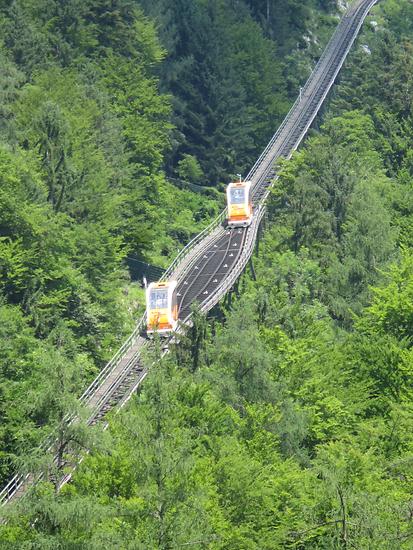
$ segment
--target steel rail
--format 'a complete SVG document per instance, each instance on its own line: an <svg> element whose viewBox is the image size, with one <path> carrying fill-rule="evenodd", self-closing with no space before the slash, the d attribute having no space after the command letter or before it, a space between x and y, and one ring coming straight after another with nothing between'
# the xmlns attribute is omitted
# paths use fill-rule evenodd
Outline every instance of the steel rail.
<svg viewBox="0 0 413 550"><path fill-rule="evenodd" d="M193 287L197 279L197 278L193 277L189 283L186 286L183 293L181 293L180 299L179 310L181 311L183 302L184 303L185 299L189 292ZM223 244L225 245L225 240L227 240L226 250L221 262L219 265L220 267L223 262L230 246L232 234L233 234L233 228L230 231L230 239L225 239ZM196 268L201 272L203 272L202 266L204 268L207 264L207 262L203 262L203 266L201 264L201 270L197 264ZM216 244L217 249L215 253L218 253L220 244ZM226 236L226 233L223 234Z"/></svg>
<svg viewBox="0 0 413 550"><path fill-rule="evenodd" d="M278 178L275 172L274 163L279 157L289 158L298 147L307 132L332 86L363 23L368 11L380 0L356 0L345 14L302 90L301 99L297 98L284 120L246 177L253 182L254 197L257 202L252 223L249 228L243 230L243 246L239 247L237 258L221 282L208 297L201 302L201 310L205 312L212 308L233 285L236 280L243 271L253 252L257 233L266 207L266 203L273 181ZM144 344L139 337L146 321L144 316L136 326L134 331L81 396L80 401L91 408L92 412L88 420L89 424L102 419L108 410L115 407L120 408L125 404L147 374L147 368L141 367L141 354ZM227 214L226 208L199 234L192 239L179 253L164 274L163 279L174 278L180 281L190 273L200 256L212 245L226 233L222 226ZM31 479L31 474L16 474L0 492L0 505L4 505L15 497L20 496ZM48 450L54 437L49 437L41 447ZM190 324L190 315L186 315L184 322ZM66 421L72 422L74 418L69 416Z"/></svg>
<svg viewBox="0 0 413 550"><path fill-rule="evenodd" d="M201 282L196 291L196 298L201 304L204 299L205 295L209 295L215 288L219 286L217 278L221 269L228 269L229 273L231 267L236 264L243 250L246 233L245 228L231 228L227 235L225 235L227 243L225 250L220 249L209 251L211 253L210 262L206 264L211 272L207 274L207 278L206 282ZM194 287L201 276L204 277L204 272L197 277L193 277L191 281L191 285L181 299L180 308L180 318L185 324L190 316L190 307L194 299L189 300L189 303L185 303L185 298L190 289ZM220 252L225 252L216 263L216 258L221 256ZM233 254L236 249L236 255Z"/></svg>

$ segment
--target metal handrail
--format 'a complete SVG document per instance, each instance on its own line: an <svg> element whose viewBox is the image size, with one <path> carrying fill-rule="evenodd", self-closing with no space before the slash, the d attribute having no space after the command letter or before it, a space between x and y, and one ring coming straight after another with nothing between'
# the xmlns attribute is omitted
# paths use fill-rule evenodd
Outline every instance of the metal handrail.
<svg viewBox="0 0 413 550"><path fill-rule="evenodd" d="M88 421L90 424L93 420L99 412L102 405L106 402L107 396L112 394L114 389L119 385L123 380L124 375L128 373L135 364L137 359L141 354L141 350L137 350L133 355L123 367L119 373L117 378L113 381L107 390L105 394L103 394L99 400L95 405L93 411L90 415Z"/></svg>
<svg viewBox="0 0 413 550"><path fill-rule="evenodd" d="M114 366L116 366L125 353L134 343L144 327L146 319L146 312L137 324L134 330L131 334L107 364L84 392L79 399L82 402L87 402L94 393L97 387L99 387L103 379L112 371Z"/></svg>
<svg viewBox="0 0 413 550"><path fill-rule="evenodd" d="M221 224L225 221L227 213L227 208L226 208L215 218L214 218L210 224L204 228L204 230L198 234L181 250L173 261L162 276L161 281L165 281L169 279L176 269L180 264L197 245L208 235L213 231Z"/></svg>

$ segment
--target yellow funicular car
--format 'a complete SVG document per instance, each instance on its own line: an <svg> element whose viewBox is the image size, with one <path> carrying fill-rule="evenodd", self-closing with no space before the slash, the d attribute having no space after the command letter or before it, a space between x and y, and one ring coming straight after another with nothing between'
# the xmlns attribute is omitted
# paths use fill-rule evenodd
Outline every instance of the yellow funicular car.
<svg viewBox="0 0 413 550"><path fill-rule="evenodd" d="M176 329L178 318L178 309L176 297L176 293L177 281L170 281L168 282L154 282L150 283L146 290L147 320L147 333L149 336L154 334L155 332L161 335L167 335Z"/></svg>
<svg viewBox="0 0 413 550"><path fill-rule="evenodd" d="M242 181L241 176L239 181L230 183L227 187L228 220L227 221L229 227L245 227L249 226L252 220L253 213L251 199L251 181Z"/></svg>

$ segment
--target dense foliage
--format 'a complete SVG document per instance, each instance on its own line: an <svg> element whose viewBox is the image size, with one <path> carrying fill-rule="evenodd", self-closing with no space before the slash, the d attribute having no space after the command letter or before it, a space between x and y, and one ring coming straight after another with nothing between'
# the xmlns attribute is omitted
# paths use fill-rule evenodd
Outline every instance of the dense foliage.
<svg viewBox="0 0 413 550"><path fill-rule="evenodd" d="M191 185L225 180L226 174L239 169L239 157L246 167L287 108L287 90L282 81L276 48L242 1L239 11L231 2L190 2L185 10L182 2L145 4L124 0L50 1L16 0L0 4L0 315L1 321L0 370L0 483L4 481L29 448L41 439L55 415L36 412L26 403L27 391L42 394L49 364L75 365L76 378L70 387L77 395L115 349L143 309L143 292L130 283L124 260L133 257L165 267L176 252L216 214L223 198L215 188L202 194L190 192ZM154 18L163 13L169 22L158 26L143 13L146 8ZM188 89L193 91L186 109L179 108ZM183 126L192 131L185 134L185 147L180 137ZM208 132L203 121L198 127L195 118L208 118ZM184 180L171 183L165 172ZM238 81L243 88L233 94ZM240 128L246 145L241 145Z"/></svg>
<svg viewBox="0 0 413 550"><path fill-rule="evenodd" d="M236 173L246 173L283 118L290 98L297 95L299 85L308 75L312 58L320 53L320 47L335 26L336 20L327 15L332 3L309 0L298 2L294 0L268 0L265 10L262 2L255 0L238 1L218 0L141 0L143 7L159 24L161 40L169 53L160 68L161 87L172 94L175 127L171 152L168 156L168 170L173 171L178 159L186 154L199 161L206 181L213 185ZM262 17L268 7L268 18Z"/></svg>
<svg viewBox="0 0 413 550"><path fill-rule="evenodd" d="M254 275L244 274L231 310L225 308L209 323L195 310L195 324L181 344L165 359L155 364L141 391L126 410L112 419L106 436L84 430L82 422L58 439L91 449L72 482L58 495L52 482L42 484L16 507L8 508L8 524L0 526L2 548L55 549L146 549L206 548L227 550L312 549L406 550L412 547L412 460L413 383L412 330L413 262L412 65L413 5L407 0L383 0L369 19L330 102L323 125L282 169L272 194L267 228L254 261ZM201 150L194 114L212 116L192 79L202 78L195 52L208 51L209 74L227 74L235 59L221 55L224 73L215 72L214 49L231 52L226 35L211 32L225 21L232 25L238 16L259 31L260 47L275 43L280 52L291 48L280 32L288 25L297 36L304 36L303 15L315 3L298 2L164 2L141 3L157 21L170 56L157 65L164 90L173 94L172 105L158 91L151 68L162 56L151 23L127 1L110 19L106 10L82 4L60 13L61 4L48 3L48 35L31 2L14 2L3 22L7 38L4 57L3 150L0 195L2 294L0 312L2 373L0 399L2 448L7 456L19 447L28 455L24 465L54 474L50 461L27 450L74 405L73 393L91 373L126 322L122 314L129 300L120 294L121 260L142 231L151 247L174 246L166 237L153 238L153 220L169 216L168 226L182 228L195 210L212 206L167 185L162 173L164 153L168 169L195 183L202 170L214 177L207 156L227 135ZM181 8L179 23L188 29L208 15L213 23L191 35L194 59L178 49L182 36L168 7ZM32 24L25 40L36 40L28 59L12 40L18 21L25 17ZM156 202L172 193L176 200L193 201L183 219ZM129 33L131 16L140 27L138 44ZM264 119L251 114L257 137ZM244 160L255 151L239 145ZM136 121L136 107L146 103L147 107ZM164 139L171 139L171 149L165 154ZM277 28L278 13L283 15L282 27ZM180 74L173 86L168 76ZM145 251L143 237L136 252ZM148 134L137 134L137 123ZM4 478L10 462L3 461Z"/></svg>
<svg viewBox="0 0 413 550"><path fill-rule="evenodd" d="M126 2L35 2L20 0L1 6L0 81L1 98L0 135L0 315L1 321L0 366L1 453L0 479L3 483L13 467L9 459L40 439L43 431L32 429L49 423L54 413L37 415L26 402L28 389L42 394L47 376L47 366L57 361L76 366L77 380L73 387L78 394L130 328L143 303L140 291L128 286L129 280L124 265L125 256L143 257L162 265L217 211L217 200L178 189L166 181L163 169L163 156L170 144L171 106L168 96L160 93L154 72L164 56L153 25L136 5Z"/></svg>

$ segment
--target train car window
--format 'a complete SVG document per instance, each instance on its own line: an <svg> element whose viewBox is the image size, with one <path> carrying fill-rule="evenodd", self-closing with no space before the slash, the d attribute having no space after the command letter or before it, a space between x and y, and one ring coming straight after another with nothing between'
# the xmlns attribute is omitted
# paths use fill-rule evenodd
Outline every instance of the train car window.
<svg viewBox="0 0 413 550"><path fill-rule="evenodd" d="M167 309L168 305L168 293L167 289L154 289L151 291L150 298L150 308L153 309Z"/></svg>
<svg viewBox="0 0 413 550"><path fill-rule="evenodd" d="M245 189L243 188L231 188L230 192L231 204L243 204L245 201Z"/></svg>

